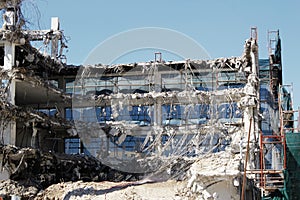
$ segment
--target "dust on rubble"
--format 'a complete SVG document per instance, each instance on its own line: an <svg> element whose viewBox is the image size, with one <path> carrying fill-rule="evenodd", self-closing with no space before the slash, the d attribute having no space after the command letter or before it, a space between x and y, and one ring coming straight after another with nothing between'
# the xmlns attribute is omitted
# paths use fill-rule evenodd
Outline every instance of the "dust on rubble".
<svg viewBox="0 0 300 200"><path fill-rule="evenodd" d="M183 199L178 195L178 191L184 189L185 183L181 181L170 180L166 182L140 184L131 182L88 182L88 183L80 181L78 182L73 182L61 183L51 186L45 190L39 193L35 200L54 199L61 200L59 199L68 200L82 199L84 200L99 199L99 200L103 199L124 200L124 199L128 200L165 199Z"/></svg>

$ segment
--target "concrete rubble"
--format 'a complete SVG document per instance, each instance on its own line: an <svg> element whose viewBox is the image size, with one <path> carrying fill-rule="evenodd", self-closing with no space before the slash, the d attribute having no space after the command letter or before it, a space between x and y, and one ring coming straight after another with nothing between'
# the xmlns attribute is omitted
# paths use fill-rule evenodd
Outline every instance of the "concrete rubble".
<svg viewBox="0 0 300 200"><path fill-rule="evenodd" d="M1 162L2 170L4 169L8 171L11 181L2 181L0 196L19 195L25 198L31 198L35 196L37 192L53 184L63 181L63 182L83 180L86 181L129 181L138 180L142 174L131 174L118 171L104 165L98 160L90 156L84 155L70 155L47 152L42 152L36 149L28 148L19 149L13 146L2 146L0 149L0 154L2 158ZM8 187L7 185L12 184L16 186ZM28 193L23 192L28 190ZM16 182L12 181L13 180L18 181ZM35 193L31 192L35 190Z"/></svg>
<svg viewBox="0 0 300 200"><path fill-rule="evenodd" d="M83 155L60 155L49 153L42 153L34 149L19 149L10 146L6 146L1 149L3 157L2 166L10 172L10 180L0 182L0 196L5 197L12 195L22 196L22 199L43 199L47 198L64 199L103 199L203 199L222 199L221 197L232 195L232 193L227 193L228 189L234 191L239 190L239 185L233 185L230 181L238 181L240 173L239 167L239 154L232 154L232 152L225 152L213 154L209 154L199 159L192 159L192 165L184 169L179 166L179 172L184 174L180 179L173 177L172 180L154 180L162 175L158 173L148 176L144 174L132 174L119 172L101 164L97 159ZM236 197L231 196L230 199L239 199L238 194ZM175 163L173 164L173 170L177 171ZM84 180L84 182L76 182L79 180ZM114 181L112 182L102 182L104 181ZM121 182L123 181L132 181L130 182Z"/></svg>

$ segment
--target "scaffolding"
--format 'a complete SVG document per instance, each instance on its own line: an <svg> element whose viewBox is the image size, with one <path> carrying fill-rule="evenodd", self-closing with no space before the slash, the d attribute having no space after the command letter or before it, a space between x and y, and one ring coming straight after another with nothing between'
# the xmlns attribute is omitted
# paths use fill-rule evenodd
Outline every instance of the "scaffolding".
<svg viewBox="0 0 300 200"><path fill-rule="evenodd" d="M278 90L278 85L282 85L282 75L281 56L281 41L279 35L279 30L275 30L277 31L268 31L268 39L269 43L268 44L269 54L270 68L269 66L270 74L270 86L272 94L273 94L274 100L277 104L278 100L277 98Z"/></svg>
<svg viewBox="0 0 300 200"><path fill-rule="evenodd" d="M293 110L292 97L292 93L293 89L292 85L279 85L278 88L279 94L278 92L279 124L279 131L274 131L272 135L265 135L261 130L260 135L260 171L251 171L256 174L256 182L260 189L261 189L262 197L268 197L272 193L279 191L282 195L286 195L287 187L289 187L290 183L287 183L287 179L290 179L291 173L294 178L297 176L290 172L289 168L291 164L291 154L289 148L296 148L292 146L289 147L287 146L286 137L288 133L290 138L293 135L297 135L297 126L298 120L295 120L295 115L299 114L299 110ZM294 144L298 143L295 140L293 143ZM291 144L291 139L290 139L289 144ZM292 168L294 165L292 163Z"/></svg>

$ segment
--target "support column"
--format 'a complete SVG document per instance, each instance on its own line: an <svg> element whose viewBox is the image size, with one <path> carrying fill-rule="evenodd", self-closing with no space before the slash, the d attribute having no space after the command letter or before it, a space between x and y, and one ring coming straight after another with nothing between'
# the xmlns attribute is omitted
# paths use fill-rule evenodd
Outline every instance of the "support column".
<svg viewBox="0 0 300 200"><path fill-rule="evenodd" d="M15 44L10 42L5 42L4 47L4 70L8 70L11 71L13 68L15 64ZM10 143L8 144L16 145L16 122L17 121L14 120L10 121L8 126L5 132L6 132L6 136L5 143ZM8 102L12 104L13 105L15 105L16 85L16 80L12 79L10 85L9 84L8 97Z"/></svg>
<svg viewBox="0 0 300 200"><path fill-rule="evenodd" d="M64 92L66 92L66 86L65 82L64 77L59 77L57 81L58 81L58 88L62 90ZM61 105L57 108L59 109L58 112L60 112L61 116L61 117L65 118L66 117L65 106L63 105Z"/></svg>
<svg viewBox="0 0 300 200"><path fill-rule="evenodd" d="M154 104L154 125L161 126L162 124L162 100L158 98ZM161 75L158 71L158 67L156 64L154 67L154 72L153 76L154 80L154 91L158 93L161 92L161 82L162 80Z"/></svg>
<svg viewBox="0 0 300 200"><path fill-rule="evenodd" d="M54 59L56 59L58 55L58 46L59 36L55 34L53 38L52 37L51 48L51 57ZM51 20L51 30L55 33L57 33L59 30L59 18L57 17L53 17Z"/></svg>
<svg viewBox="0 0 300 200"><path fill-rule="evenodd" d="M161 126L162 124L162 106L161 99L159 99L155 102L154 107L154 116L153 116L154 118L153 123L154 121L154 126Z"/></svg>
<svg viewBox="0 0 300 200"><path fill-rule="evenodd" d="M40 139L39 136L39 132L38 127L37 129L34 122L32 125L33 131L31 141L31 147L33 148L37 148L37 150L40 146L39 143Z"/></svg>
<svg viewBox="0 0 300 200"><path fill-rule="evenodd" d="M14 43L6 42L5 41L4 48L4 70L12 70L12 69L15 64L15 45Z"/></svg>

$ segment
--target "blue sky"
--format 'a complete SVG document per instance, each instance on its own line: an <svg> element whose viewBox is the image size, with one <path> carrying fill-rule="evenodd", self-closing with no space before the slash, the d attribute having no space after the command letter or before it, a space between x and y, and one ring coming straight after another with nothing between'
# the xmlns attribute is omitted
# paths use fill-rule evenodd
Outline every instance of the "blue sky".
<svg viewBox="0 0 300 200"><path fill-rule="evenodd" d="M294 93L295 105L299 106L300 92L300 67L298 65L300 42L300 14L299 9L300 5L300 1L258 0L245 1L231 0L212 0L208 1L196 0L154 0L148 1L144 0L111 0L107 1L97 0L78 1L64 0L26 0L37 4L41 18L32 5L28 3L24 4L27 9L24 12L34 24L39 20L40 28L48 29L50 25L50 18L56 16L60 18L61 28L70 39L68 44L69 48L67 55L68 63L73 64L82 64L88 55L97 45L113 35L135 28L150 27L158 27L172 29L183 33L192 38L204 47L212 58L238 56L242 54L244 41L249 38L251 26L257 26L259 35L260 58L267 58L268 54L267 47L267 30L274 30L279 29L282 41L282 50L284 73L284 80L285 84L294 83ZM129 57L121 60L126 61L130 62ZM147 57L144 61L148 61Z"/></svg>

